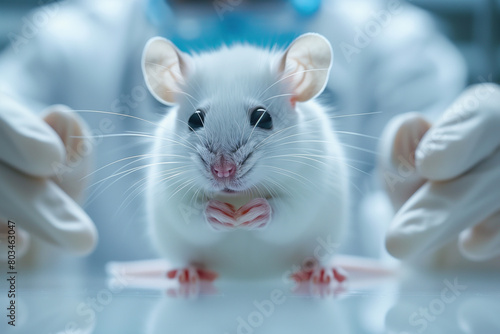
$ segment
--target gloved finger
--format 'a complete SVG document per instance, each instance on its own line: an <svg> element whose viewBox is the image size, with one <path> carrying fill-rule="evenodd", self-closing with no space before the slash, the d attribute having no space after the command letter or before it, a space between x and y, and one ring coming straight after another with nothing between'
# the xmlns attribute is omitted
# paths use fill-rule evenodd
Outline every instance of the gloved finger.
<svg viewBox="0 0 500 334"><path fill-rule="evenodd" d="M64 158L64 148L60 139L56 132L36 115L29 110L6 95L0 95L0 161L5 163L16 169L33 176L49 176L54 174L53 163L61 163Z"/></svg>
<svg viewBox="0 0 500 334"><path fill-rule="evenodd" d="M9 222L0 221L0 247L3 251L0 254L0 262L5 262L9 260L9 250L8 246L12 244L15 248L15 258L18 259L24 256L27 251L29 247L30 241L30 235L25 231L14 223L13 222L9 223Z"/></svg>
<svg viewBox="0 0 500 334"><path fill-rule="evenodd" d="M480 261L489 259L500 255L500 211L489 217L484 221L462 232L459 237L459 248L461 252L465 257L475 261Z"/></svg>
<svg viewBox="0 0 500 334"><path fill-rule="evenodd" d="M425 181L417 172L415 166L415 151L422 137L431 126L420 113L406 113L393 117L384 130L380 142L378 167L379 165L379 174L383 182L384 187L392 203L395 210L398 210L406 201Z"/></svg>
<svg viewBox="0 0 500 334"><path fill-rule="evenodd" d="M95 246L97 239L97 234L94 224L84 211L61 189L51 179L31 177L8 166L0 165L0 176L3 182L0 192L0 220L4 221L11 220L33 236L37 236L68 251L78 254L84 254L90 252Z"/></svg>
<svg viewBox="0 0 500 334"><path fill-rule="evenodd" d="M403 259L408 259L425 252L431 252L457 237L460 232L485 220L500 210L500 168L500 150L495 155L484 161L462 176L446 182L427 182L406 202L393 219L392 225L387 234L386 243L387 250L396 257Z"/></svg>
<svg viewBox="0 0 500 334"><path fill-rule="evenodd" d="M53 180L72 198L80 204L83 200L83 192L87 181L84 177L89 174L92 161L93 142L87 137L90 133L86 124L79 116L68 107L63 105L54 105L47 108L42 114L43 120L53 128L62 140L66 153L66 158L64 164L55 164Z"/></svg>
<svg viewBox="0 0 500 334"><path fill-rule="evenodd" d="M439 121L425 134L416 151L416 163L417 169L422 176L431 180L448 180L462 174L487 157L500 147L500 137L497 132L500 127L500 87L492 84L473 85L463 93L443 115Z"/></svg>

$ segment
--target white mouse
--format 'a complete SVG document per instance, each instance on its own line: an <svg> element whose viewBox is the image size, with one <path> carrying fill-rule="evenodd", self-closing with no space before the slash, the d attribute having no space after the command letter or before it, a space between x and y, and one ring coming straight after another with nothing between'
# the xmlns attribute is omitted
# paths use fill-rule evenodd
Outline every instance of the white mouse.
<svg viewBox="0 0 500 334"><path fill-rule="evenodd" d="M313 100L323 91L328 79L333 56L329 42L321 35L309 33L300 36L285 50L259 48L251 45L236 45L201 54L189 55L180 51L168 40L156 36L147 43L143 56L143 73L150 92L161 102L172 107L158 126L153 150L154 160L148 174L147 199L150 235L158 252L178 269L170 271L168 276L182 281L211 280L217 277L255 279L288 275L306 262L313 267L303 271L305 278L323 282L343 278L335 269L324 267L333 255L330 249L321 249L323 243L338 244L347 224L347 177L343 154L325 107Z"/></svg>

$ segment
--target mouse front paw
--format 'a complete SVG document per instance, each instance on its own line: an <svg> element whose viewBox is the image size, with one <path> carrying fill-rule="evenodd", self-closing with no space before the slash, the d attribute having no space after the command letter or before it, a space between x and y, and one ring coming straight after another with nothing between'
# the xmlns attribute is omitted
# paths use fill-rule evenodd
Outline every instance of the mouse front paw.
<svg viewBox="0 0 500 334"><path fill-rule="evenodd" d="M228 231L233 230L236 228L251 230L267 226L271 219L272 210L267 200L262 198L257 198L236 210L233 205L215 200L211 200L209 201L205 211L205 216L208 223L212 228L218 231Z"/></svg>
<svg viewBox="0 0 500 334"><path fill-rule="evenodd" d="M266 199L262 198L256 198L251 201L237 210L236 215L236 224L239 228L243 228L249 230L265 227L270 222L271 218L272 211L271 207L269 203Z"/></svg>
<svg viewBox="0 0 500 334"><path fill-rule="evenodd" d="M206 220L210 226L214 229L218 231L225 231L234 229L236 222L235 216L236 212L235 208L230 204L215 200L210 200L205 210L205 214Z"/></svg>

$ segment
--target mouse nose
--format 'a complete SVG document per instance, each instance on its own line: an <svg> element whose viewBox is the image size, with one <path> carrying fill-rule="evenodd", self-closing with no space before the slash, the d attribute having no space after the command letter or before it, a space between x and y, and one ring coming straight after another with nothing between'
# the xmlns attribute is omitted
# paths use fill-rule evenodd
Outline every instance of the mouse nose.
<svg viewBox="0 0 500 334"><path fill-rule="evenodd" d="M222 157L221 157L220 161L212 165L211 170L211 171L213 175L216 179L228 179L233 178L236 172L236 165L234 162L227 160Z"/></svg>

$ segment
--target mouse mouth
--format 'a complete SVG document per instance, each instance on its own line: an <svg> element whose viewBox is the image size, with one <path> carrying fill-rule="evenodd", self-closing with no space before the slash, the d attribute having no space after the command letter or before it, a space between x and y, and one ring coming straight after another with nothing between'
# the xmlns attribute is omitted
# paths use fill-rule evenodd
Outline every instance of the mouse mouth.
<svg viewBox="0 0 500 334"><path fill-rule="evenodd" d="M245 192L251 189L251 186L246 182L240 178L236 178L238 179L231 180L227 180L223 182L218 182L216 181L212 183L212 191L218 192L224 194L236 194L240 193Z"/></svg>
<svg viewBox="0 0 500 334"><path fill-rule="evenodd" d="M250 168L240 175L236 175L232 177L217 178L213 177L210 178L211 187L210 191L219 193L224 194L237 194L245 192L251 189L251 184L252 183L248 182L247 175L253 169Z"/></svg>

